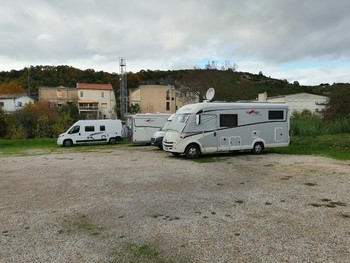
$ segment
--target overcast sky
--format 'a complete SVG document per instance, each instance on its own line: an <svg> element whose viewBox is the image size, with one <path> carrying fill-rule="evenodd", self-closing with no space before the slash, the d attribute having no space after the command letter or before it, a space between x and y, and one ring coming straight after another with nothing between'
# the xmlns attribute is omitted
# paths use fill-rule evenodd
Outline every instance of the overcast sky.
<svg viewBox="0 0 350 263"><path fill-rule="evenodd" d="M298 81L302 84L317 85L321 83L350 82L350 0L160 0L29 0L0 0L0 71L18 70L31 65L68 65L82 69L92 68L97 71L119 72L119 57L126 57L127 71L137 72L143 69L159 70L190 69L197 65L203 67L209 61L216 61L220 63L227 60L238 65L237 70L258 74L261 70L264 75L287 80L291 82Z"/></svg>

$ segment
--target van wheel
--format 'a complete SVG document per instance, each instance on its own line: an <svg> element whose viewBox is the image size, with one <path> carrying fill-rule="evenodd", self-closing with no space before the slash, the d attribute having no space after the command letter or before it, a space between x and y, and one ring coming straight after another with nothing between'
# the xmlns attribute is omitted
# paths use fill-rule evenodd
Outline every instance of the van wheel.
<svg viewBox="0 0 350 263"><path fill-rule="evenodd" d="M110 138L109 143L112 144L116 144L117 140L114 138Z"/></svg>
<svg viewBox="0 0 350 263"><path fill-rule="evenodd" d="M186 157L190 159L198 158L201 154L200 150L198 146L194 144L190 144L186 149L185 152Z"/></svg>
<svg viewBox="0 0 350 263"><path fill-rule="evenodd" d="M261 154L263 152L264 148L264 147L263 143L259 142L257 143L255 143L253 148L252 150L253 154Z"/></svg>
<svg viewBox="0 0 350 263"><path fill-rule="evenodd" d="M63 145L63 146L68 147L72 146L73 144L72 140L68 139L66 140L64 140Z"/></svg>

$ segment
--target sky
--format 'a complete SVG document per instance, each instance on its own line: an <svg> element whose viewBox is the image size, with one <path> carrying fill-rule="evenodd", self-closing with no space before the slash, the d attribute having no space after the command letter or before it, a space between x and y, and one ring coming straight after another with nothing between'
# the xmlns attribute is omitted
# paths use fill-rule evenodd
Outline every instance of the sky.
<svg viewBox="0 0 350 263"><path fill-rule="evenodd" d="M141 70L169 70L202 68L210 61L216 61L219 67L226 61L236 65L236 70L256 74L260 72L267 76L292 82L297 81L303 85L318 85L322 83L350 83L350 0L172 0L43 0L0 0L0 71L18 70L29 66L44 65L67 65L82 69L120 73L119 61L122 57L126 59L126 71L135 73Z"/></svg>

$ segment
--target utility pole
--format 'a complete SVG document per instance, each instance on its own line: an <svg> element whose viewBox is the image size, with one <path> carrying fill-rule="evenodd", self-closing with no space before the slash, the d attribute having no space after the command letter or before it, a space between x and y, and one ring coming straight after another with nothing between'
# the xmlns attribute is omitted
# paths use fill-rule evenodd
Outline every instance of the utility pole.
<svg viewBox="0 0 350 263"><path fill-rule="evenodd" d="M125 58L120 58L120 102L120 118L124 120L128 111L128 101L127 82L126 62Z"/></svg>
<svg viewBox="0 0 350 263"><path fill-rule="evenodd" d="M28 64L27 73L27 85L28 95L30 98L31 93L30 86L30 68Z"/></svg>

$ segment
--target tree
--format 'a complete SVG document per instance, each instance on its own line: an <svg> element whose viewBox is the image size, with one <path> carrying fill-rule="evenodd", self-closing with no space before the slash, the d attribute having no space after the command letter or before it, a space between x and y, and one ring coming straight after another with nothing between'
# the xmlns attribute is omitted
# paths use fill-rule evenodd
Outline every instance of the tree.
<svg viewBox="0 0 350 263"><path fill-rule="evenodd" d="M4 138L6 136L7 132L7 122L5 113L3 109L1 107L0 110L0 138Z"/></svg>
<svg viewBox="0 0 350 263"><path fill-rule="evenodd" d="M65 115L69 116L71 123L68 123L66 126L68 125L69 126L65 128L69 128L74 122L78 121L80 117L79 114L79 110L77 105L75 104L65 104L67 105L63 105L59 110L59 114L60 116Z"/></svg>
<svg viewBox="0 0 350 263"><path fill-rule="evenodd" d="M24 93L25 91L19 82L20 81L15 80L11 80L0 84L0 94L9 94Z"/></svg>
<svg viewBox="0 0 350 263"><path fill-rule="evenodd" d="M134 103L130 105L129 108L129 112L130 114L134 114L139 113L140 109L140 105L138 103Z"/></svg>
<svg viewBox="0 0 350 263"><path fill-rule="evenodd" d="M48 116L45 114L43 115L41 115L37 120L36 126L34 130L35 137L38 138L45 138L52 137L52 133L50 125Z"/></svg>
<svg viewBox="0 0 350 263"><path fill-rule="evenodd" d="M350 90L349 86L344 84L339 84L331 93L329 99L329 103L326 108L325 115L325 119L329 120L333 120L342 118L350 116Z"/></svg>

